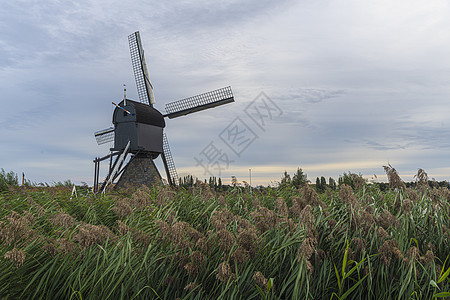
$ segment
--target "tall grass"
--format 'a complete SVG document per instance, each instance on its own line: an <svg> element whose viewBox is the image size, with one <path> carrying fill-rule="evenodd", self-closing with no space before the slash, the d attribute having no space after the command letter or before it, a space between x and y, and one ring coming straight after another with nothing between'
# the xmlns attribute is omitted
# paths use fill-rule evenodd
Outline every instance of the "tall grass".
<svg viewBox="0 0 450 300"><path fill-rule="evenodd" d="M255 189L252 194L238 187L226 192L211 191L207 185L198 184L190 189L161 187L137 189L133 191L103 195L81 195L71 198L70 189L62 187L38 188L17 188L0 196L0 297L7 299L59 299L278 299L425 299L445 295L450 289L449 271L450 239L450 192L446 189L419 188L415 190L397 187L383 193L376 185L359 185L354 189L344 184L336 191L328 190L319 196L311 186Z"/></svg>

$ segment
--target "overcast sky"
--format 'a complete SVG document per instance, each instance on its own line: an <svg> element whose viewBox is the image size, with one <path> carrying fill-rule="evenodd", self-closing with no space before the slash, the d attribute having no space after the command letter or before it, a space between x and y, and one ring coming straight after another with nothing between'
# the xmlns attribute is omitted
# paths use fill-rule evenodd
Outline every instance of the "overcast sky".
<svg viewBox="0 0 450 300"><path fill-rule="evenodd" d="M405 180L411 180L419 167L438 180L450 180L450 30L450 4L443 0L358 1L354 0L284 1L255 0L197 1L9 0L0 5L0 88L1 94L0 143L0 168L24 174L35 183L69 180L92 184L95 157L108 154L110 144L98 146L93 135L95 131L111 126L113 107L110 101L120 101L123 96L123 84L127 85L127 98L138 100L132 71L127 36L135 31L140 31L158 108L163 112L166 103L215 89L231 85L235 96L235 103L166 121L166 131L179 175L191 174L203 178L213 175L228 181L232 175L247 182L252 169L252 183L265 185L279 181L284 170L292 174L300 167L313 182L317 176L337 177L348 171L383 180L383 165L390 163ZM207 162L206 152L217 149L217 158L204 168L197 161ZM243 135L231 141L229 132L239 127Z"/></svg>

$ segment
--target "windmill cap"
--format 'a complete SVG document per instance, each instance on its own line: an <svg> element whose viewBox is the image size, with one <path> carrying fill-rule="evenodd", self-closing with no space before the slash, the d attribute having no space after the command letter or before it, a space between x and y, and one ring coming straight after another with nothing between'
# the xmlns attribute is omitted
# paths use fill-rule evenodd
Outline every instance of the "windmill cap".
<svg viewBox="0 0 450 300"><path fill-rule="evenodd" d="M126 107L123 100L118 105L133 114L132 116L128 115L124 117L124 112L120 109L116 107L113 114L113 123L124 122L134 122L146 124L155 126L163 128L165 127L165 123L163 115L157 110L150 105L138 102L132 100L126 99Z"/></svg>

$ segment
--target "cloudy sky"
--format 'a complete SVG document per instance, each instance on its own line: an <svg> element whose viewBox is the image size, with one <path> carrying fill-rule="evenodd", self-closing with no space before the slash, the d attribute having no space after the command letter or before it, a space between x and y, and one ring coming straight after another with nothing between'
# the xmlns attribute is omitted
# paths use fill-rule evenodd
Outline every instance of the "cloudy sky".
<svg viewBox="0 0 450 300"><path fill-rule="evenodd" d="M252 173L252 183L265 185L279 181L283 171L294 173L299 166L313 182L317 176L337 177L348 171L383 180L383 166L389 163L396 168L404 180L411 180L419 167L438 180L450 180L450 30L450 4L444 0L358 1L354 0L284 1L255 0L195 1L11 0L0 5L0 88L1 94L0 143L0 168L24 174L35 183L69 180L92 184L94 158L108 154L110 145L97 146L93 132L111 126L112 101L120 101L126 83L128 99L137 99L128 46L127 36L135 31L140 31L157 103L156 107L163 112L165 103L231 85L235 96L235 103L167 121L166 130L179 175L193 174L199 177L219 176L228 182L233 174L240 181L249 181L249 168ZM242 136L232 138L230 132L238 127Z"/></svg>

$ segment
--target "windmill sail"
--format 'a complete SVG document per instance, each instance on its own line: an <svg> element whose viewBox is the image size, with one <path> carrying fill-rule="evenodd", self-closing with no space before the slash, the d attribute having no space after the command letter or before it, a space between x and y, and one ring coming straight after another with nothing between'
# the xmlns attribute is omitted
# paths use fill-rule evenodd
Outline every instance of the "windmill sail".
<svg viewBox="0 0 450 300"><path fill-rule="evenodd" d="M138 31L128 36L132 65L135 77L136 85L140 102L151 105L155 104L155 102L152 85L151 84L147 67L144 56L144 52L141 41L139 32Z"/></svg>
<svg viewBox="0 0 450 300"><path fill-rule="evenodd" d="M171 119L199 111L229 103L234 101L234 97L230 86L223 88L219 89L205 93L166 104L165 109L167 114L163 116Z"/></svg>
<svg viewBox="0 0 450 300"><path fill-rule="evenodd" d="M105 129L95 132L94 135L96 139L98 145L101 145L110 142L114 141L114 128L112 127Z"/></svg>
<svg viewBox="0 0 450 300"><path fill-rule="evenodd" d="M167 138L166 134L164 132L163 139L163 153L161 153L162 161L163 159L164 166L167 176L168 181L170 185L175 185L178 181L178 177L174 162L172 157Z"/></svg>

